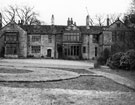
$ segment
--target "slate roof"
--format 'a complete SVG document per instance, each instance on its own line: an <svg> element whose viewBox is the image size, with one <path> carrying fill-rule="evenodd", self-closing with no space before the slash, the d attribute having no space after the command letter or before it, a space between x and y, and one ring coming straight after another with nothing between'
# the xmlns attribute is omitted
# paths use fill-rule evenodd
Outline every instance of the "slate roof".
<svg viewBox="0 0 135 105"><path fill-rule="evenodd" d="M49 25L22 25L21 27L26 31L27 31L28 34L50 34L54 32L56 34L63 33L67 27L65 24L65 26L63 25L53 25L55 26ZM103 31L103 27L97 26L90 26L90 29L86 29L86 26L77 26L82 34L87 34L85 33L94 34L99 34Z"/></svg>

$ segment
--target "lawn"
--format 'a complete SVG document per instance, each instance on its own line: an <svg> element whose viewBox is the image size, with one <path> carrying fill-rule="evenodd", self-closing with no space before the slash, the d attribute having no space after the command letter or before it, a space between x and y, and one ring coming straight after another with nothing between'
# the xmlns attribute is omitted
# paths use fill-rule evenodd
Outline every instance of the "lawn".
<svg viewBox="0 0 135 105"><path fill-rule="evenodd" d="M120 70L119 69L115 70L102 67L99 69L95 69L97 70L105 72L119 75L123 77L125 77L135 82L135 71L132 71Z"/></svg>
<svg viewBox="0 0 135 105"><path fill-rule="evenodd" d="M21 82L23 81L16 82L12 81L14 82L0 82L0 86L14 87L21 88L53 88L66 89L70 89L85 90L89 90L106 91L120 91L127 92L131 92L135 91L131 89L122 85L118 84L115 82L111 80L101 76L81 76L73 79L69 79L56 81L55 80L49 81L43 82L45 81L33 82L35 81L31 82Z"/></svg>

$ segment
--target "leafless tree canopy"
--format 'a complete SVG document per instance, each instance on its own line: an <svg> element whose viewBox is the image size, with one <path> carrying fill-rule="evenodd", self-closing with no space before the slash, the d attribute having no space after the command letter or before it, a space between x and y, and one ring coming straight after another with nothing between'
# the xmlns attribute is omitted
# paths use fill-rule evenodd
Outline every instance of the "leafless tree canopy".
<svg viewBox="0 0 135 105"><path fill-rule="evenodd" d="M7 9L6 7L3 11L2 9L2 14L4 22L2 23L6 24L10 22L12 20L16 21L19 20L23 21L23 24L26 25L34 25L41 24L41 22L37 19L38 15L37 13L32 10L35 8L26 6L21 7L9 5Z"/></svg>
<svg viewBox="0 0 135 105"><path fill-rule="evenodd" d="M95 18L97 22L98 27L99 26L103 26L105 22L106 19L104 15L96 15Z"/></svg>

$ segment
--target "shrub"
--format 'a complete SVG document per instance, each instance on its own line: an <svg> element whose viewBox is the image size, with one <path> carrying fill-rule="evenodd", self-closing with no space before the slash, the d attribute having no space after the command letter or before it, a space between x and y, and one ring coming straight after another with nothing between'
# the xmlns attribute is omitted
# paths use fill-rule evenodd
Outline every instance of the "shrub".
<svg viewBox="0 0 135 105"><path fill-rule="evenodd" d="M106 63L106 59L102 56L97 58L97 63L100 65L105 65Z"/></svg>
<svg viewBox="0 0 135 105"><path fill-rule="evenodd" d="M116 53L110 57L107 61L107 66L108 66L113 69L119 69L130 70L134 70L135 68L135 50L130 50L125 53L120 52Z"/></svg>
<svg viewBox="0 0 135 105"><path fill-rule="evenodd" d="M125 54L121 52L119 52L114 54L107 60L107 61L106 65L113 69L121 68L120 64L120 60L123 55Z"/></svg>
<svg viewBox="0 0 135 105"><path fill-rule="evenodd" d="M122 69L131 70L135 69L135 50L130 50L128 51L122 56L120 60L120 64L122 68Z"/></svg>

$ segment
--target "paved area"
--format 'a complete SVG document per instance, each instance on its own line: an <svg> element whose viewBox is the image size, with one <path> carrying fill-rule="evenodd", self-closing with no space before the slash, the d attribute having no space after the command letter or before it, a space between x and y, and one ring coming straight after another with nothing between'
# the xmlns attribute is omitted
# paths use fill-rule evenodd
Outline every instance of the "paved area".
<svg viewBox="0 0 135 105"><path fill-rule="evenodd" d="M43 89L37 88L23 88L3 87L1 85L0 90L0 105L73 105L122 105L135 105L135 92L131 92L111 91L99 91L91 90L89 91L85 90L57 89L47 89L41 88ZM78 76L78 74L76 73L64 71L65 72L55 69L44 69L44 67L56 67L75 68L80 68L88 70L94 73L93 75L99 75L111 79L116 82L129 87L134 88L134 82L120 76L112 74L97 71L94 69L90 69L88 68L93 68L93 64L88 62L78 61L55 60L46 60L28 59L30 60L22 59L9 59L3 59L5 60L0 60L0 68L12 68L29 70L33 70L35 77L37 73L42 74L43 72L44 76L47 76L53 79L52 74L53 76L57 75L61 75L63 77ZM37 80L33 77L31 77L31 81L33 79ZM15 77L19 74L13 74ZM60 76L56 76L57 79ZM19 78L21 76L18 76L18 80ZM2 74L0 75L4 75L6 74ZM40 75L39 76L38 78L40 78Z"/></svg>

